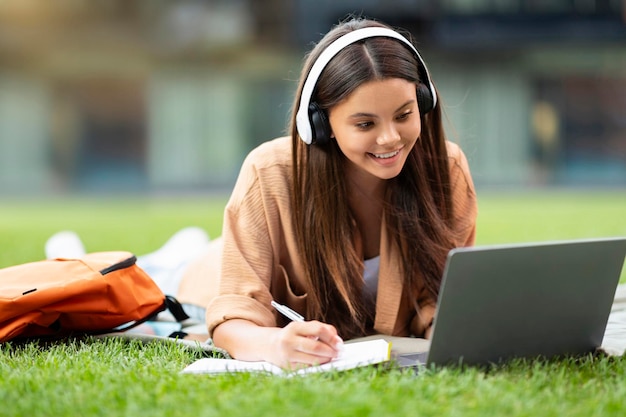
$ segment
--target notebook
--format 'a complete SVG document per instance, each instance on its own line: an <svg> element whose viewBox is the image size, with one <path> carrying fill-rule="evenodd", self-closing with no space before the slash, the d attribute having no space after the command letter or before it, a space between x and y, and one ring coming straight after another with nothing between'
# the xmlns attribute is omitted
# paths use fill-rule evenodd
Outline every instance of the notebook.
<svg viewBox="0 0 626 417"><path fill-rule="evenodd" d="M215 358L203 358L197 360L183 369L182 373L189 374L219 374L241 372L251 373L256 372L280 375L289 377L321 372L336 372L386 362L390 359L390 343L380 337L372 340L365 340L344 345L344 349L338 357L327 363L293 370L286 370L268 362L260 361L255 362L231 359Z"/></svg>
<svg viewBox="0 0 626 417"><path fill-rule="evenodd" d="M396 355L396 359L400 366L414 366L419 364L443 366L453 364L482 365L501 362L514 358L550 357L583 354L595 351L601 344L626 254L626 238L604 238L582 240L458 248L449 253L440 290L430 347L427 351Z"/></svg>

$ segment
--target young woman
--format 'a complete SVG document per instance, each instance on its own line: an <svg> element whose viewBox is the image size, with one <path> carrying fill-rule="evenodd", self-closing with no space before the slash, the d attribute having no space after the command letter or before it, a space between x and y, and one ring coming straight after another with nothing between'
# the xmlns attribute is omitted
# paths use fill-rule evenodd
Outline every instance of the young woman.
<svg viewBox="0 0 626 417"><path fill-rule="evenodd" d="M339 354L343 340L374 333L423 337L429 336L446 255L454 247L474 244L477 209L475 192L466 159L459 147L445 140L439 99L420 55L406 38L379 22L356 18L334 27L307 56L294 105L290 136L264 143L247 156L224 214L221 272L214 280L207 263L199 262L182 284L180 299L200 298L199 288L205 286L207 326L214 343L240 360L265 360L286 367L328 362ZM270 305L273 300L300 313L306 320L290 322Z"/></svg>
<svg viewBox="0 0 626 417"><path fill-rule="evenodd" d="M174 295L186 305L206 307L207 327L215 345L228 351L235 358L245 360L265 360L287 368L331 361L341 351L343 340L376 333L397 336L429 337L445 259L451 248L473 244L477 211L475 192L465 156L457 145L446 141L442 125L440 100L421 56L407 38L376 21L357 19L342 23L329 32L311 52L306 60L294 105L290 136L268 141L251 152L245 161L225 211L222 238L210 242L193 230L181 231L156 253L140 258L141 264L164 289L178 287ZM73 246L83 250L77 236L52 238L47 247L48 257ZM303 315L303 320L291 322L271 306L273 300ZM190 248L204 247L203 254L189 264ZM204 314L203 308L191 310L196 318Z"/></svg>

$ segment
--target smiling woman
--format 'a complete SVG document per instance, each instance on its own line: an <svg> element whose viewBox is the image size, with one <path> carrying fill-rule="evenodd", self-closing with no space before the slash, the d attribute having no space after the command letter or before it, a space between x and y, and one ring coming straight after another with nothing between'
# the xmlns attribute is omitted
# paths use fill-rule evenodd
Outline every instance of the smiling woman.
<svg viewBox="0 0 626 417"><path fill-rule="evenodd" d="M328 362L340 353L342 340L375 333L400 336L429 337L446 254L454 247L474 244L477 201L467 162L459 147L446 141L442 125L440 103L425 64L410 40L391 28L372 20L357 19L344 22L332 29L308 55L293 105L290 136L264 143L247 156L225 212L221 269L211 264L212 253L189 270L181 285L188 290L178 296L181 301L207 306L207 326L215 344L239 359L268 361L281 366L299 366ZM273 300L301 314L306 320L289 323L270 306Z"/></svg>

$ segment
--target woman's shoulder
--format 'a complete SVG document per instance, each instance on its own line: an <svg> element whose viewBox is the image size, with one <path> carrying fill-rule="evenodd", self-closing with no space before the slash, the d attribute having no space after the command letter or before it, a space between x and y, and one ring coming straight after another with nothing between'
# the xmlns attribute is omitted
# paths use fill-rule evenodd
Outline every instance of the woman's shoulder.
<svg viewBox="0 0 626 417"><path fill-rule="evenodd" d="M477 208L477 201L475 189L470 170L469 164L464 152L458 144L451 142L447 142L447 147L450 170L450 176L451 196L453 201L455 236L455 241L457 246L465 246L472 245L475 239Z"/></svg>
<svg viewBox="0 0 626 417"><path fill-rule="evenodd" d="M258 168L266 168L274 166L290 166L292 162L291 157L291 138L288 136L284 136L267 141L260 144L249 153L246 158L244 164L253 165Z"/></svg>
<svg viewBox="0 0 626 417"><path fill-rule="evenodd" d="M235 186L231 195L231 201L234 205L236 201L243 200L253 195L262 194L264 199L277 193L287 195L287 190L289 186L289 181L292 163L291 158L291 141L290 137L280 137L263 143L254 148L246 157L241 167Z"/></svg>
<svg viewBox="0 0 626 417"><path fill-rule="evenodd" d="M448 156L449 157L455 159L465 158L464 157L464 153L460 145L456 143L449 140L446 140L446 145Z"/></svg>
<svg viewBox="0 0 626 417"><path fill-rule="evenodd" d="M469 164L466 156L460 145L454 142L446 141L447 154L450 161L450 169L453 171L459 169L465 173L469 174Z"/></svg>
<svg viewBox="0 0 626 417"><path fill-rule="evenodd" d="M474 191L474 185L468 160L465 153L459 144L450 141L446 141L450 172L450 181L453 188L459 188L459 186L463 185L473 193Z"/></svg>

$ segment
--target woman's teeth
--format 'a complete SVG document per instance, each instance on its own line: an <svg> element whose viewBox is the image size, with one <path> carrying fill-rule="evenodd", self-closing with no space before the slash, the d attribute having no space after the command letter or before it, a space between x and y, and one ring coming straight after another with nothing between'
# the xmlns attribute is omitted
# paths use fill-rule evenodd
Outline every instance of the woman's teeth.
<svg viewBox="0 0 626 417"><path fill-rule="evenodd" d="M387 159L393 157L399 153L399 151L395 151L393 152L382 154L373 154L376 158L383 159Z"/></svg>

